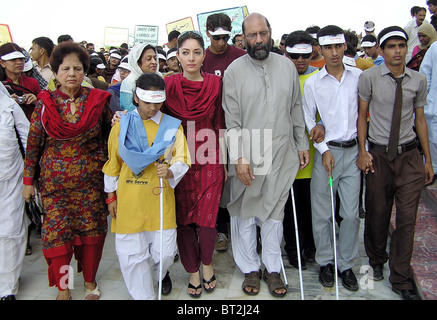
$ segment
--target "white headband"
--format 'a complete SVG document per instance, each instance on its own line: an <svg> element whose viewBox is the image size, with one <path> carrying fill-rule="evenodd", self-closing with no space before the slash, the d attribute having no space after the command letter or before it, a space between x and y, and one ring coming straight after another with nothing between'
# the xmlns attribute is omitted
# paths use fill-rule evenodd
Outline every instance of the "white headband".
<svg viewBox="0 0 437 320"><path fill-rule="evenodd" d="M385 35L380 39L379 44L381 44L389 38L394 37L400 37L405 39L405 40L407 39L405 34L401 31L394 31L390 32Z"/></svg>
<svg viewBox="0 0 437 320"><path fill-rule="evenodd" d="M162 54L158 54L158 59L167 60L167 58Z"/></svg>
<svg viewBox="0 0 437 320"><path fill-rule="evenodd" d="M343 56L343 63L347 65L355 67L356 65L356 61L353 57Z"/></svg>
<svg viewBox="0 0 437 320"><path fill-rule="evenodd" d="M311 34L310 34L313 38L317 40L317 33L313 33Z"/></svg>
<svg viewBox="0 0 437 320"><path fill-rule="evenodd" d="M223 27L218 27L220 28L216 28L215 31L208 30L211 36L212 35L231 35L231 32L222 28Z"/></svg>
<svg viewBox="0 0 437 320"><path fill-rule="evenodd" d="M138 98L147 103L161 103L165 101L166 99L166 95L165 91L156 91L144 90L140 88L136 87L136 93L138 97Z"/></svg>
<svg viewBox="0 0 437 320"><path fill-rule="evenodd" d="M364 41L363 43L362 41L361 47L373 47L377 45L377 43L376 42Z"/></svg>
<svg viewBox="0 0 437 320"><path fill-rule="evenodd" d="M292 47L287 46L285 50L289 53L294 53L303 54L312 53L312 45L310 44L297 44Z"/></svg>
<svg viewBox="0 0 437 320"><path fill-rule="evenodd" d="M121 60L122 59L121 55L120 55L116 53L112 53L111 52L110 57L115 58Z"/></svg>
<svg viewBox="0 0 437 320"><path fill-rule="evenodd" d="M178 56L176 55L176 51L172 51L172 52L168 54L167 59L168 60L171 58Z"/></svg>
<svg viewBox="0 0 437 320"><path fill-rule="evenodd" d="M319 37L318 40L320 46L335 44L341 44L346 42L345 39L344 34L340 34L336 35L330 35Z"/></svg>

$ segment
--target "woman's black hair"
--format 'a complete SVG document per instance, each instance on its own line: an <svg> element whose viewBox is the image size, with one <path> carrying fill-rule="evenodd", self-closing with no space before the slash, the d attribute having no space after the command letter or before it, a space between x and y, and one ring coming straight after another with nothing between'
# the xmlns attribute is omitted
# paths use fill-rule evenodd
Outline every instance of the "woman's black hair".
<svg viewBox="0 0 437 320"><path fill-rule="evenodd" d="M178 36L177 47L178 52L180 48L186 40L191 39L192 39L196 40L203 49L205 48L203 36L199 33L195 31L189 31L182 33L179 37Z"/></svg>

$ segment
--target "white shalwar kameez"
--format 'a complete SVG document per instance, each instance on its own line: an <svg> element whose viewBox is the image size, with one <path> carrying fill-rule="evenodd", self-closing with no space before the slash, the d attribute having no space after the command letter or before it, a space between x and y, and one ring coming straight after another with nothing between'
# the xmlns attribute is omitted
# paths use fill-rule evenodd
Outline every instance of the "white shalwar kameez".
<svg viewBox="0 0 437 320"><path fill-rule="evenodd" d="M25 202L22 196L23 184L22 180L23 176L24 162L21 154L14 126L17 128L24 148L26 147L29 128L29 122L21 108L9 95L4 86L0 83L0 201L2 208L0 215L0 297L12 295L16 295L18 291L18 282L25 254L27 239L27 229L29 221L25 214L24 206Z"/></svg>

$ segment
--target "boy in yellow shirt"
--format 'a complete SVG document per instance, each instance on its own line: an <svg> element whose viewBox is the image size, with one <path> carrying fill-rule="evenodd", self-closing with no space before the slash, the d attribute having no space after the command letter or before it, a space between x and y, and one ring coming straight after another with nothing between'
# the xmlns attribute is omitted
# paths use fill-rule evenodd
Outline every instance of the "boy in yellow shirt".
<svg viewBox="0 0 437 320"><path fill-rule="evenodd" d="M103 168L108 207L112 220L111 231L116 233L116 249L125 283L133 299L138 300L152 300L156 298L153 281L153 275L158 279L161 262L163 271L162 294L169 294L172 287L168 269L172 264L177 250L176 239L176 225L174 189L190 167L190 157L186 141L180 121L159 111L165 99L165 81L156 74L144 74L137 79L133 101L137 108L122 117L120 122L115 123L111 131L108 143L108 151L109 159ZM163 228L162 233L163 245L162 260L160 260L160 195L163 191ZM154 267L150 270L149 261L152 260ZM159 180L163 179L162 190Z"/></svg>

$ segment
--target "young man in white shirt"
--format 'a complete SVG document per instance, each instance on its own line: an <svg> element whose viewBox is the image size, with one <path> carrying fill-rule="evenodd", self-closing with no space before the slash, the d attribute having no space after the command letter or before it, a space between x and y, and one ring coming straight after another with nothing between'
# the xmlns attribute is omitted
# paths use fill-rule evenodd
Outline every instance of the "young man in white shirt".
<svg viewBox="0 0 437 320"><path fill-rule="evenodd" d="M308 79L305 84L303 98L303 107L305 120L308 132L316 125L316 113L318 112L325 127L325 138L323 142L314 144L317 151L315 155L311 184L311 198L313 231L316 248L316 262L320 265L319 280L323 286L330 287L334 286L334 257L332 233L332 224L331 199L329 177L333 179L333 195L338 191L340 199L340 209L339 213L342 219L337 244L337 254L338 270L344 287L349 290L354 291L359 289L357 280L352 270L354 260L358 254L359 206L360 182L360 172L355 164L358 154L356 123L358 115L358 83L361 70L343 65L344 52L347 48L343 30L336 26L328 26L318 31L318 39L326 64L322 70Z"/></svg>

